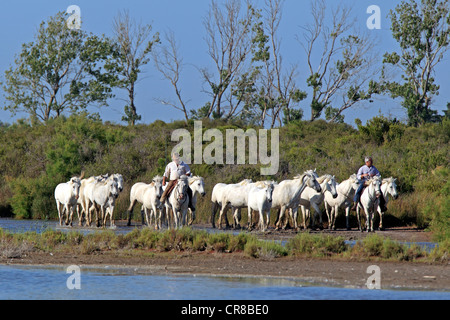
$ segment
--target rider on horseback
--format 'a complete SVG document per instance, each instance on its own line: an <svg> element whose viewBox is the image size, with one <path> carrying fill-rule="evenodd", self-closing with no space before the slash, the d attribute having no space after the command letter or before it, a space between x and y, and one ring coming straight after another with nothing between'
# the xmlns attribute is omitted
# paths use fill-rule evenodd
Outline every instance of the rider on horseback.
<svg viewBox="0 0 450 320"><path fill-rule="evenodd" d="M365 186L365 182L371 178L375 176L381 177L381 175L377 168L373 165L373 161L372 157L365 157L365 165L358 170L357 177L360 183L354 197L354 204L351 210L356 210ZM385 203L386 203L382 194L379 199L380 199L380 207L382 212L385 212L387 209Z"/></svg>
<svg viewBox="0 0 450 320"><path fill-rule="evenodd" d="M183 161L182 161L177 153L171 155L173 161L166 166L165 172L163 178L163 186L167 185L166 184L166 179L170 179L169 180L168 184L161 197L160 202L163 203L169 197L171 192L174 188L179 177L184 175L189 177L191 174L190 167ZM195 212L195 208L192 203L192 192L191 188L187 188L187 192L189 197L189 208L193 211L191 212Z"/></svg>

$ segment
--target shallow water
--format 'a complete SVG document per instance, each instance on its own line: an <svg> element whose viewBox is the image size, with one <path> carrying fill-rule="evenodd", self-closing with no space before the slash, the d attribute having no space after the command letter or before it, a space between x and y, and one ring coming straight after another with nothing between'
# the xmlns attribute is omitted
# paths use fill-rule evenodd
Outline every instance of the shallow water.
<svg viewBox="0 0 450 320"><path fill-rule="evenodd" d="M70 290L67 286L67 280L73 273L67 273L65 267L36 267L0 266L0 299L47 300L67 300L71 299L98 300L118 299L123 300L291 300L321 300L325 299L344 300L376 300L380 299L399 300L450 300L450 292L383 290L356 289L314 286L294 280L285 279L245 278L196 276L152 275L140 274L138 270L129 269L95 268L82 268L80 275L81 290Z"/></svg>
<svg viewBox="0 0 450 320"><path fill-rule="evenodd" d="M64 226L62 228L57 221L33 220L17 220L0 218L0 228L14 233L33 232L41 233L50 229L65 232L75 231L84 234L89 234L106 230L111 230L118 234L126 234L134 230L134 226L129 227L123 226L117 227L113 229L109 228L103 229L91 228L74 226L73 228ZM414 244L429 252L439 245L431 242L398 242L410 246ZM205 230L210 233L219 233L225 231L209 228L204 229ZM355 240L345 240L346 245L354 246L357 241ZM235 235L238 235L241 231L229 230L225 232L230 232ZM284 246L288 242L285 240L281 241L275 241Z"/></svg>

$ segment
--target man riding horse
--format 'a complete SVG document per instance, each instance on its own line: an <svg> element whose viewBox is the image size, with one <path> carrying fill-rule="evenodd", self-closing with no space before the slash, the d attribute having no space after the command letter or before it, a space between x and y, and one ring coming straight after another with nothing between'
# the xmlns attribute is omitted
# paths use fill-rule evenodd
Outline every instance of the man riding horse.
<svg viewBox="0 0 450 320"><path fill-rule="evenodd" d="M177 153L172 154L172 160L166 167L165 172L163 178L163 186L167 185L166 184L166 180L169 179L168 184L161 197L160 202L164 203L166 199L170 196L170 194L176 185L179 178L184 175L189 177L191 174L190 167L183 161L182 161ZM192 203L192 199L193 197L191 188L187 188L187 193L189 197L189 204L188 206L192 211L193 214L195 212L195 208Z"/></svg>
<svg viewBox="0 0 450 320"><path fill-rule="evenodd" d="M381 177L381 175L377 168L373 165L373 161L372 157L365 157L365 165L359 169L357 174L357 178L360 182L359 187L356 192L354 198L354 204L351 210L356 210L361 197L363 191L365 187L365 182L371 178L375 176ZM380 208L382 212L387 211L386 202L382 194L379 199L380 201Z"/></svg>

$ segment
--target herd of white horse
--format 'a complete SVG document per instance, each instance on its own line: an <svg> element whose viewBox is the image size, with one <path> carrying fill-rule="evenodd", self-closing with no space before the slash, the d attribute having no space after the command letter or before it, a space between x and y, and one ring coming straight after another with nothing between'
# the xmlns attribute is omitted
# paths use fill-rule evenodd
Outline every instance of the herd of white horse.
<svg viewBox="0 0 450 320"><path fill-rule="evenodd" d="M293 222L293 227L298 230L298 209L301 208L303 219L303 228L307 229L306 222L309 218L310 225L314 224L317 214L322 225L321 204L324 204L330 230L335 228L336 217L340 208L345 210L347 229L350 229L349 215L354 195L360 183L355 174L340 183L336 182L335 177L328 174L319 177L315 170L308 170L290 180L285 180L279 183L272 181L254 181L247 179L235 184L218 183L213 187L211 199L212 204L211 221L215 229L215 215L219 211L218 226L220 230L224 221L228 228L227 210L231 209L234 228L240 228L241 209L246 208L248 212L248 229L252 228L253 211L259 214L258 230L265 231L269 226L271 208L278 211L275 229L286 228L288 219L285 217L287 213ZM73 177L69 182L60 184L54 189L60 224L73 225L73 212L77 211L80 227L84 222L87 227L92 225L92 214L95 213L96 227L106 226L108 215L110 219L110 227L115 227L113 215L116 199L124 188L124 180L121 174L103 175L84 179L83 174L79 177ZM180 228L186 225L191 225L195 219L195 212L188 208L189 199L188 188L192 190L192 204L195 209L198 197L206 195L204 178L196 176L190 177L182 176L165 202L161 204L160 199L165 188L162 177L156 176L150 184L140 182L133 185L130 192L130 205L127 211L129 226L131 222L133 209L138 202L141 206L142 222L150 226L160 229L165 225L169 228ZM383 230L383 215L379 203L379 198L382 194L387 203L391 195L394 199L398 197L396 179L392 178L383 179L374 177L367 181L357 209L358 229L363 231L361 224L361 212L365 214L366 223L365 228L369 232L374 230L373 219L377 211L380 216L379 228ZM310 215L313 208L316 215Z"/></svg>

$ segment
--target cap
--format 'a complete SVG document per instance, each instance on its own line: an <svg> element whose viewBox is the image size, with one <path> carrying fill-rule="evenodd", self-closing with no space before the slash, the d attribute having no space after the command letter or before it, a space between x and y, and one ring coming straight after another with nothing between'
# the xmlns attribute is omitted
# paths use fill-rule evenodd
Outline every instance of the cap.
<svg viewBox="0 0 450 320"><path fill-rule="evenodd" d="M365 157L365 162L372 161L373 161L372 157L368 156L369 157Z"/></svg>

